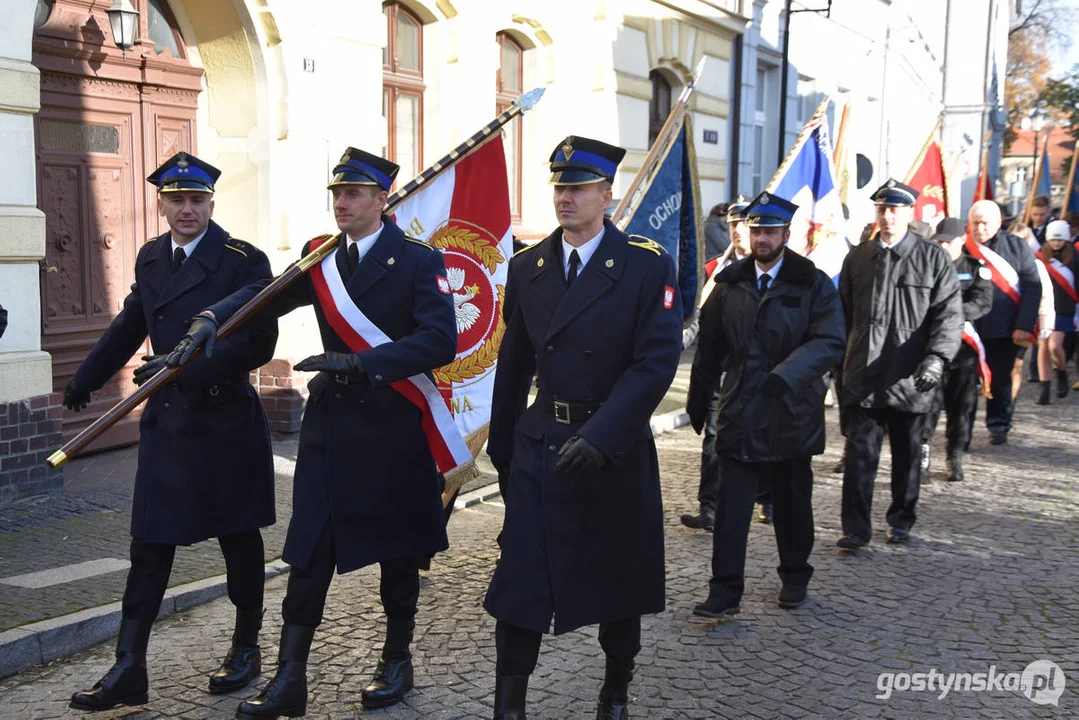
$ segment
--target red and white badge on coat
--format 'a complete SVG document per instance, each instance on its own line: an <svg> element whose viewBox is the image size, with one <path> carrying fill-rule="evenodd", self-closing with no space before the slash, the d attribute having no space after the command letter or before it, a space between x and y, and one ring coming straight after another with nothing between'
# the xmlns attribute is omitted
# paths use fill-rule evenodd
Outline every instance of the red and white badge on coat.
<svg viewBox="0 0 1079 720"><path fill-rule="evenodd" d="M451 289L447 277L439 275L435 277L437 277L437 285L440 293L447 295L451 295Z"/></svg>
<svg viewBox="0 0 1079 720"><path fill-rule="evenodd" d="M663 305L664 309L669 310L673 307L674 301L674 295L675 291L673 287L665 285L663 299Z"/></svg>

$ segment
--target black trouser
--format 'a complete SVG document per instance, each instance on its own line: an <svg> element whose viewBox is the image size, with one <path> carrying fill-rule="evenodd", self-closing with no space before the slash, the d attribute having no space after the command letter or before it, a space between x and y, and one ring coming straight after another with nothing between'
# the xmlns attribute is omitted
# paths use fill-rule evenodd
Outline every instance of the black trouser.
<svg viewBox="0 0 1079 720"><path fill-rule="evenodd" d="M336 556L331 526L328 520L314 548L308 566L304 568L291 567L286 594L282 604L284 624L316 627L321 623L328 590L336 568ZM419 595L419 576L417 558L398 558L381 562L380 594L382 605L387 617L387 633L385 651L389 653L406 652L410 644Z"/></svg>
<svg viewBox="0 0 1079 720"><path fill-rule="evenodd" d="M948 450L965 447L970 441L970 426L969 417L975 408L980 388L980 381L978 375L978 356L972 349L964 345L946 371L938 388L933 407L927 416L923 434L923 442L929 443L936 428L942 407L946 413L946 432Z"/></svg>
<svg viewBox="0 0 1079 720"><path fill-rule="evenodd" d="M152 622L156 618L167 588L175 554L176 545L144 542L138 538L132 538L130 553L131 564L122 603L122 617ZM264 551L262 538L259 529L247 532L218 538L226 564L227 590L230 601L239 609L260 612L263 606L264 576Z"/></svg>
<svg viewBox="0 0 1079 720"><path fill-rule="evenodd" d="M599 624L598 639L606 657L606 668L608 679L617 682L629 682L634 666L634 659L640 650L641 626L640 615L628 618ZM496 624L496 670L498 675L530 675L535 669L538 659L542 633L524 628L499 620Z"/></svg>
<svg viewBox="0 0 1079 720"><path fill-rule="evenodd" d="M920 470L919 466L926 416L883 408L868 409L853 405L846 409L849 424L846 443L841 512L843 533L867 540L872 535L871 504L883 438L887 430L892 457L891 502L886 515L887 522L892 527L908 530L915 524L916 508L920 487Z"/></svg>
<svg viewBox="0 0 1079 720"><path fill-rule="evenodd" d="M988 365L992 374L991 385L992 398L986 399L986 427L991 432L1007 432L1011 430L1013 409L1012 392L1012 372L1020 347L1014 344L1010 337L983 340Z"/></svg>
<svg viewBox="0 0 1079 720"><path fill-rule="evenodd" d="M814 545L814 528L812 506L812 471L809 455L796 459L778 462L745 463L728 457L721 458L722 476L714 534L710 594L720 591L727 593L734 601L739 600L744 590L744 571L748 537L754 502L760 485L771 486L774 506L774 526L780 561L777 570L784 585L806 587L814 570L807 561Z"/></svg>

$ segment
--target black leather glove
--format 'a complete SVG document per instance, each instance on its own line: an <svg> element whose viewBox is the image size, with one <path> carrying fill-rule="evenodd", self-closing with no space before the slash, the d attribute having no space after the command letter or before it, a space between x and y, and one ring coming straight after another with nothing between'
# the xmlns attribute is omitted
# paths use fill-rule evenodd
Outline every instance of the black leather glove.
<svg viewBox="0 0 1079 720"><path fill-rule="evenodd" d="M761 382L759 389L760 393L766 397L777 397L785 393L790 389L787 383L779 376L769 371L764 377Z"/></svg>
<svg viewBox="0 0 1079 720"><path fill-rule="evenodd" d="M149 380L160 370L166 366L166 360L169 355L162 354L146 355L141 358L145 363L134 370L133 380L137 386L140 386Z"/></svg>
<svg viewBox="0 0 1079 720"><path fill-rule="evenodd" d="M915 385L915 389L919 392L925 393L935 388L941 380L944 368L944 362L938 355L930 354L922 361L914 375Z"/></svg>
<svg viewBox="0 0 1079 720"><path fill-rule="evenodd" d="M67 385L64 392L63 404L70 410L75 411L81 411L90 403L91 397L90 391L77 385L76 381L73 377Z"/></svg>
<svg viewBox="0 0 1079 720"><path fill-rule="evenodd" d="M207 311L198 314L192 318L188 331L180 342L166 358L166 366L171 367L179 367L185 365L194 357L198 350L202 349L206 358L211 357L217 336L218 324L215 318Z"/></svg>
<svg viewBox="0 0 1079 720"><path fill-rule="evenodd" d="M585 439L578 436L573 436L559 449L560 458L555 467L555 471L572 476L582 476L595 471L604 466L608 461L601 451Z"/></svg>
<svg viewBox="0 0 1079 720"><path fill-rule="evenodd" d="M294 370L307 372L312 371L325 371L340 374L346 374L357 380L363 380L366 376L359 354L329 351L324 353L311 356L302 360L294 366Z"/></svg>

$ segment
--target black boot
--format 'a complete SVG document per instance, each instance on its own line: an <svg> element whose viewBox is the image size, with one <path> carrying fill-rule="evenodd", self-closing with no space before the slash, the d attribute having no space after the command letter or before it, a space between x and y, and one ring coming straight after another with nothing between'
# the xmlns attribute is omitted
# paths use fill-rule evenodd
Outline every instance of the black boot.
<svg viewBox="0 0 1079 720"><path fill-rule="evenodd" d="M1038 399L1036 400L1036 404L1041 405L1046 405L1050 404L1051 381L1041 381L1041 392Z"/></svg>
<svg viewBox="0 0 1079 720"><path fill-rule="evenodd" d="M236 608L236 624L232 639L232 645L220 668L209 677L209 692L213 694L223 694L244 688L261 673L261 657L258 641L258 636L262 623L263 610L247 610Z"/></svg>
<svg viewBox="0 0 1079 720"><path fill-rule="evenodd" d="M123 618L121 623L116 650L116 662L91 690L74 693L69 706L76 709L96 711L107 710L119 705L133 706L146 704L148 700L148 678L146 662L146 652L152 620Z"/></svg>
<svg viewBox="0 0 1079 720"><path fill-rule="evenodd" d="M682 524L687 527L694 529L701 529L710 532L714 529L715 519L715 514L713 509L701 505L700 513L697 515L683 514L680 519Z"/></svg>
<svg viewBox="0 0 1079 720"><path fill-rule="evenodd" d="M494 720L526 720L525 708L529 675L498 675L496 679Z"/></svg>
<svg viewBox="0 0 1079 720"><path fill-rule="evenodd" d="M948 481L955 482L964 480L963 457L963 453L956 447L948 447L947 458L948 473L947 477Z"/></svg>
<svg viewBox="0 0 1079 720"><path fill-rule="evenodd" d="M1057 398L1063 398L1067 396L1070 390L1069 379L1067 371L1063 369L1057 371L1057 381L1058 385L1057 390Z"/></svg>
<svg viewBox="0 0 1079 720"><path fill-rule="evenodd" d="M411 642L414 623L413 618L388 618L386 640L381 658L377 666L373 679L362 691L361 704L366 709L374 709L387 707L397 703L414 687L414 673L409 647Z"/></svg>
<svg viewBox="0 0 1079 720"><path fill-rule="evenodd" d="M306 714L307 700L307 690L306 667L315 628L297 625L286 625L282 627L277 670L274 677L254 699L241 703L236 712L236 718L258 718L299 717Z"/></svg>
<svg viewBox="0 0 1079 720"><path fill-rule="evenodd" d="M609 666L612 660L608 659L608 666L604 682L600 692L597 709L596 720L629 720L628 706L629 702L628 693L628 686L632 676L632 671L621 668L616 670Z"/></svg>

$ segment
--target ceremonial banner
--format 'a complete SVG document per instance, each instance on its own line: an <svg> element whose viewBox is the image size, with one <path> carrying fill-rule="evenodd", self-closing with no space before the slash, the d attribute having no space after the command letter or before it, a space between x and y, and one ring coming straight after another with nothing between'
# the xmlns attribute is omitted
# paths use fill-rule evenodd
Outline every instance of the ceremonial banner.
<svg viewBox="0 0 1079 720"><path fill-rule="evenodd" d="M937 136L939 123L934 129L906 178L904 183L920 193L914 205L915 218L925 222L935 228L941 219L948 216L948 204L947 178L944 166L943 152Z"/></svg>
<svg viewBox="0 0 1079 720"><path fill-rule="evenodd" d="M448 284L444 291L453 296L458 334L458 353L453 363L434 371L435 381L451 410L457 427L475 454L486 440L497 354L505 329L502 313L509 258L512 254L512 235L507 170L501 137L495 137L397 207L394 219L407 235L428 243L442 252L445 260Z"/></svg>
<svg viewBox="0 0 1079 720"><path fill-rule="evenodd" d="M981 388L983 396L987 398L993 398L990 390L992 374L987 361L986 351L979 335L971 322L965 321L961 339L977 354L977 368L978 376L981 381Z"/></svg>
<svg viewBox="0 0 1079 720"><path fill-rule="evenodd" d="M625 233L641 235L651 239L663 246L675 261L684 314L688 316L696 306L703 277L703 230L698 211L700 204L690 116L684 115L680 129L650 178L648 188L624 228Z"/></svg>
<svg viewBox="0 0 1079 720"><path fill-rule="evenodd" d="M1069 212L1079 212L1079 188L1076 188L1074 181L1075 180L1076 164L1079 159L1079 143L1076 144L1072 157L1062 203L1062 215L1061 219L1067 220L1067 216Z"/></svg>
<svg viewBox="0 0 1079 720"><path fill-rule="evenodd" d="M825 99L798 136L794 146L770 181L768 191L799 206L791 225L791 234L788 247L813 261L815 265L833 279L837 279L849 246L845 234L845 226L833 162L833 155L825 112L831 100Z"/></svg>
<svg viewBox="0 0 1079 720"><path fill-rule="evenodd" d="M983 153L980 171L977 180L973 199L973 203L982 200L994 200L995 196L993 184L989 175L989 170L988 165L989 161L988 148Z"/></svg>

